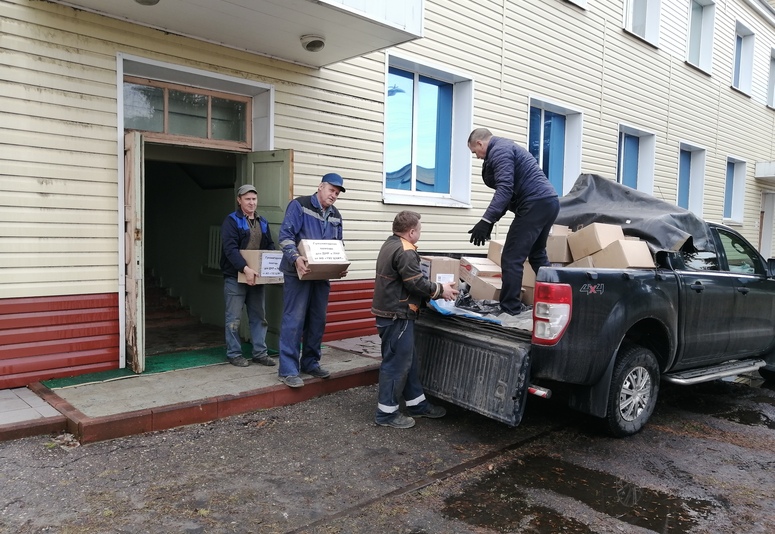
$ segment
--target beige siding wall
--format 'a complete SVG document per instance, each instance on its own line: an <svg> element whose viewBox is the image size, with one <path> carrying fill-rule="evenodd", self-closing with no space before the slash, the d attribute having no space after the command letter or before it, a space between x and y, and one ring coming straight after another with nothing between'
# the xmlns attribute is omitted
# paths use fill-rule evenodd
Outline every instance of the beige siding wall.
<svg viewBox="0 0 775 534"><path fill-rule="evenodd" d="M123 53L269 83L275 86L275 147L295 150L295 194L311 193L323 172L336 169L348 179L348 190L337 202L346 219L346 238L353 263L350 279L372 277L375 255L399 206L382 204L384 82L386 53L378 52L317 71L173 35L45 2L22 0L0 0L0 298L117 291L118 285L118 176L116 53ZM616 169L617 135L620 122L656 134L655 196L675 200L679 142L686 142L707 148L704 216L721 220L726 156L732 155L749 162L743 234L757 244L760 196L765 186L753 179L754 162L774 159L774 112L764 105L775 30L740 0L717 2L712 77L687 66L684 60L688 10L686 0L664 0L658 49L622 31L622 1L593 1L586 10L560 0L531 0L526 2L426 0L425 39L399 46L400 53L471 75L475 82L474 123L526 144L530 97L553 102L583 113L582 171L613 177ZM477 221L492 196L479 180L479 162L473 162L472 208L416 208L424 217L422 250L481 252L467 242L467 230ZM751 98L730 89L735 19L740 18L756 32L756 57Z"/></svg>

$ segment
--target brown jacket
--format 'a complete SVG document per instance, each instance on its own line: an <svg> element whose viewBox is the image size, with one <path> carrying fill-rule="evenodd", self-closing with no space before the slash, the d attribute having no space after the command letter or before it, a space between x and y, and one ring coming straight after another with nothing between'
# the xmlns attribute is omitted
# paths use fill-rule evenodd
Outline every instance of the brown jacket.
<svg viewBox="0 0 775 534"><path fill-rule="evenodd" d="M380 250L377 260L375 286L371 314L382 317L406 319L416 319L421 305L430 298L435 299L440 297L443 292L443 286L438 283L432 282L423 276L420 267L420 258L413 244L394 234L387 239Z"/></svg>

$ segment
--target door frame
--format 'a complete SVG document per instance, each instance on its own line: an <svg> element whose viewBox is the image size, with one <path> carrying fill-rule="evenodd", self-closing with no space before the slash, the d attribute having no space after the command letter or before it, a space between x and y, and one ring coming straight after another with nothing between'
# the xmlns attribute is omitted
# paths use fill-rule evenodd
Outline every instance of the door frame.
<svg viewBox="0 0 775 534"><path fill-rule="evenodd" d="M119 368L125 368L127 364L126 343L126 278L125 269L127 256L126 251L127 243L124 237L125 227L125 164L123 155L125 150L124 109L123 86L125 74L169 81L202 88L250 96L253 98L252 113L252 151L274 150L274 115L275 89L274 85L252 80L151 59L144 57L118 52L116 56L116 96L118 165L117 174L118 193L117 204L118 213L117 230L119 236L117 273L118 277L119 337Z"/></svg>

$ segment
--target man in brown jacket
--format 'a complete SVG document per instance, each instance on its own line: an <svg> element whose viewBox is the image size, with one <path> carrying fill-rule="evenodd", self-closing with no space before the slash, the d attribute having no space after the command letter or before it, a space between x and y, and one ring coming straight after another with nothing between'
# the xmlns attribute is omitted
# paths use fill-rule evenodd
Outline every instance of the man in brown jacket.
<svg viewBox="0 0 775 534"><path fill-rule="evenodd" d="M399 428L412 428L417 417L441 418L447 413L444 408L430 404L425 398L418 374L417 358L415 353L413 328L421 305L429 299L453 300L458 293L452 284L442 284L430 281L422 275L416 244L421 234L420 214L410 211L402 211L395 218L392 226L393 234L384 243L377 258L375 287L372 308L381 342L382 362L380 367L378 401L375 421L377 425ZM399 413L399 400L403 396L409 416Z"/></svg>

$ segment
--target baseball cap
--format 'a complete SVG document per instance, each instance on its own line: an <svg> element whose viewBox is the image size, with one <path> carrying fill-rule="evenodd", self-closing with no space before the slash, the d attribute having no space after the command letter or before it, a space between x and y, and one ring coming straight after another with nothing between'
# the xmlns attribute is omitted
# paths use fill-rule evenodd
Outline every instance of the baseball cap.
<svg viewBox="0 0 775 534"><path fill-rule="evenodd" d="M326 182L339 188L343 192L347 192L343 185L343 178L339 174L335 173L329 173L322 176L321 182Z"/></svg>
<svg viewBox="0 0 775 534"><path fill-rule="evenodd" d="M240 187L237 192L237 196L240 197L245 194L249 192L252 192L257 194L257 190L256 189L253 185L249 184L245 184Z"/></svg>

